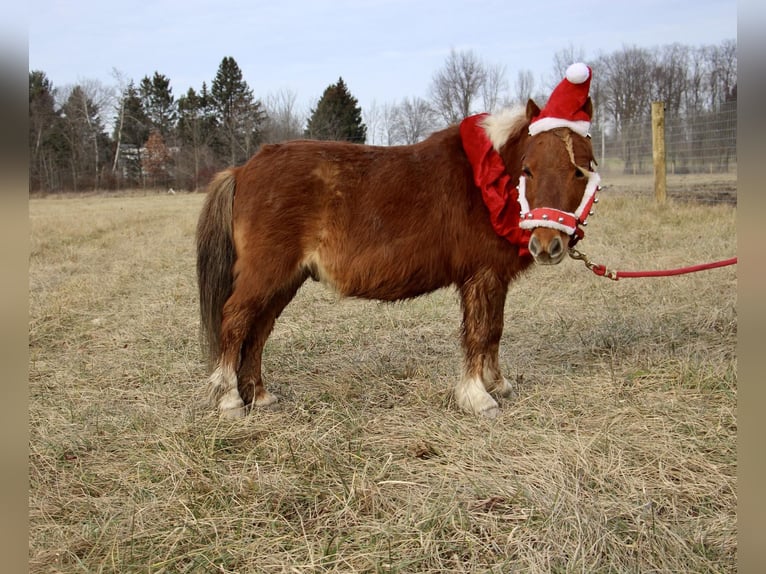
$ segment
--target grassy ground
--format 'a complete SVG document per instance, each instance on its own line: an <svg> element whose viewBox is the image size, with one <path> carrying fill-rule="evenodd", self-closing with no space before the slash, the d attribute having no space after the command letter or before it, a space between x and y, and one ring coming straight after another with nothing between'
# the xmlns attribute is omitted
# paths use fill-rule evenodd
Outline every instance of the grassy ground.
<svg viewBox="0 0 766 574"><path fill-rule="evenodd" d="M681 201L692 201L705 204L726 204L735 205L737 201L737 170L727 173L695 174L667 174L666 181L666 196L674 200ZM649 197L654 197L654 174L634 175L627 175L614 173L602 176L606 182L609 193L619 193L623 192L633 195L645 195Z"/></svg>
<svg viewBox="0 0 766 574"><path fill-rule="evenodd" d="M593 276L577 261L532 270L510 289L500 363L516 386L516 397L501 401L501 415L492 422L459 413L448 392L460 372L458 299L450 289L398 305L339 299L318 284L307 283L279 321L264 355L267 386L282 397L277 407L234 422L223 422L200 402L206 370L198 349L193 234L202 195L31 199L30 326L30 426L29 563L31 572L734 572L736 568L736 267L680 277L613 282ZM604 193L581 248L595 260L620 269L671 267L730 257L736 252L735 207L672 202L661 210L645 195Z"/></svg>

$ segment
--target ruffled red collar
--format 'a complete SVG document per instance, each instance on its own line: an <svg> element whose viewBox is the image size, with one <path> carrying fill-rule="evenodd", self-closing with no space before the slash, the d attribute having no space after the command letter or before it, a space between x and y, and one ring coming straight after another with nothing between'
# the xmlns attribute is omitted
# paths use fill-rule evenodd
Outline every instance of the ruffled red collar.
<svg viewBox="0 0 766 574"><path fill-rule="evenodd" d="M460 131L463 147L473 170L475 184L481 191L483 200L489 211L491 223L496 233L518 247L520 256L529 254L527 247L532 231L519 228L520 210L518 189L514 186L499 153L495 150L481 122L488 114L484 113L468 117L461 122Z"/></svg>

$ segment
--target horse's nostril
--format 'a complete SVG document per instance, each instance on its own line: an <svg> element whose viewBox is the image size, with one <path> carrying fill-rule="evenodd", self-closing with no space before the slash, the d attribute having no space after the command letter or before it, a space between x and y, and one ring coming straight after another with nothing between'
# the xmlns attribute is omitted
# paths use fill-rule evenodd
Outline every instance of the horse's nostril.
<svg viewBox="0 0 766 574"><path fill-rule="evenodd" d="M562 253L563 249L563 243L559 237L555 237L550 243L549 248L549 254L552 258L556 258Z"/></svg>
<svg viewBox="0 0 766 574"><path fill-rule="evenodd" d="M530 253L533 257L537 257L540 253L541 249L540 243L537 237L533 236L529 242L528 248Z"/></svg>

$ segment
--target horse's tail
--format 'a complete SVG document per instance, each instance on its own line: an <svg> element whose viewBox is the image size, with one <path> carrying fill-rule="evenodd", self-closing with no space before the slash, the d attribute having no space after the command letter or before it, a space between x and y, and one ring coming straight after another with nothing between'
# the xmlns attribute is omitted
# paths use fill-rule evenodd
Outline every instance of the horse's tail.
<svg viewBox="0 0 766 574"><path fill-rule="evenodd" d="M232 214L235 185L235 173L233 169L227 169L217 174L208 187L207 196L199 218L196 233L197 261L197 274L200 308L200 336L202 348L211 364L218 358L221 344L221 330L223 307L232 292L233 284L233 266L235 259L235 252L232 236Z"/></svg>

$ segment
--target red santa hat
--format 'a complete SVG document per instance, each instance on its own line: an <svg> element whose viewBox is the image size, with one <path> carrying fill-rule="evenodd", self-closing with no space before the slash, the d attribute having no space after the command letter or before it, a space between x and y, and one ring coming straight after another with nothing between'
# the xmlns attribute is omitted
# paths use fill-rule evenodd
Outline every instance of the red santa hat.
<svg viewBox="0 0 766 574"><path fill-rule="evenodd" d="M574 63L567 68L565 77L554 89L546 105L530 124L529 131L530 135L557 128L566 127L583 136L587 135L590 128L590 117L583 108L588 98L592 72L591 68L583 63Z"/></svg>

